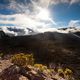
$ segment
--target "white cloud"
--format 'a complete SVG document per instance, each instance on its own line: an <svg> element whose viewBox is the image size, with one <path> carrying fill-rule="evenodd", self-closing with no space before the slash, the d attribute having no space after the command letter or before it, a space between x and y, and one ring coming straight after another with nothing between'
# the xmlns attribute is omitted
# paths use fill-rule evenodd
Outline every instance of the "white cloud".
<svg viewBox="0 0 80 80"><path fill-rule="evenodd" d="M14 35L15 36L28 35L29 34L27 29L23 27L18 27L20 26L16 27L18 26L3 26L2 29L5 33L11 36Z"/></svg>
<svg viewBox="0 0 80 80"><path fill-rule="evenodd" d="M23 14L16 14L12 15L1 15L0 14L1 18L5 18L5 20L0 20L0 24L13 24L17 26L13 27L15 29L16 27L16 29L20 28L18 29L23 28L21 29L22 31L17 33L13 31L8 31L7 28L3 28L4 32L16 35L23 35L21 34L25 35L23 34L29 34L26 28L30 28L31 29L36 33L40 33L41 31L41 33L47 31L54 31L57 29L54 28L50 28L53 26L50 26L54 24L55 25L56 24L54 21L52 22L49 17L49 21L48 19L46 20L41 18L39 19L36 15L34 16ZM9 18L14 18L14 20L10 20L12 21L8 20L8 18L11 19ZM41 21L42 20L44 21ZM11 25L11 27L12 27L12 26Z"/></svg>
<svg viewBox="0 0 80 80"><path fill-rule="evenodd" d="M36 8L41 7L41 8L48 8L48 6L52 4L55 5L55 4L59 4L59 3L69 3L70 5L75 3L80 3L80 0L30 0L30 3L26 2L27 0L23 0L23 1L20 0L20 1L17 1L17 0L10 0L9 2L11 3L9 3L8 8L10 8L10 9L14 9L14 10L19 13L27 13L27 14L33 14L33 13L37 13L38 12L38 9ZM24 3L23 2L24 1ZM26 3L24 4L24 3Z"/></svg>
<svg viewBox="0 0 80 80"><path fill-rule="evenodd" d="M50 18L49 14L44 13L43 9L44 11L45 9L48 10L48 6L52 4L56 5L55 4L63 3L67 3L71 4L75 3L80 2L80 0L31 0L31 4L30 2L29 4L25 2L25 4L21 3L19 3L15 0L10 0L10 3L8 7L9 8L14 10L18 13L17 14L9 15L0 15L0 19L1 18L6 20L0 20L0 24L14 24L18 26L16 27L20 27L27 28L27 27L34 30L34 31L39 32L52 31L57 30L55 28L51 28L52 26L50 25L57 25L57 23L53 20ZM71 22L70 20L69 26L71 27L75 26L76 22L77 23L79 22L77 21L72 20ZM8 20L12 18L13 18L15 19L13 20ZM47 20L46 18L47 16ZM13 31L12 33L14 33Z"/></svg>
<svg viewBox="0 0 80 80"><path fill-rule="evenodd" d="M80 2L80 0L71 0L70 3L71 4Z"/></svg>
<svg viewBox="0 0 80 80"><path fill-rule="evenodd" d="M46 25L46 29L48 27L52 27L49 25L56 25L56 22L50 18L50 17L47 13L49 12L45 13L47 12L42 12L43 10L47 11L46 10L48 11L48 5L50 4L51 0L29 0L32 2L28 4L27 2L26 4L26 0L25 0L25 4L21 3L19 3L15 0L10 0L10 4L9 4L8 8L13 9L17 12L17 14L9 15L6 16L2 15L0 16L8 18L10 17L14 17L16 19L14 21L10 21L8 20L4 21L0 21L0 23L5 24L15 24L19 26L24 26L29 27L35 30L42 28L44 28Z"/></svg>
<svg viewBox="0 0 80 80"><path fill-rule="evenodd" d="M51 0L53 4L65 3L67 3L72 4L80 2L80 0Z"/></svg>
<svg viewBox="0 0 80 80"><path fill-rule="evenodd" d="M80 20L71 20L68 25L68 27L80 27Z"/></svg>

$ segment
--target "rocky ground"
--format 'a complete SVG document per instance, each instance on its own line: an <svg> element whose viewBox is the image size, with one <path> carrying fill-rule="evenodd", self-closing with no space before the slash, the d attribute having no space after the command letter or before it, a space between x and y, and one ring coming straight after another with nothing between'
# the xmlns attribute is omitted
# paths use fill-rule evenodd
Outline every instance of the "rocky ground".
<svg viewBox="0 0 80 80"><path fill-rule="evenodd" d="M75 80L74 79L72 76L71 79L70 79L66 76L65 76L64 72L63 74L61 70L61 73L59 70L58 74L56 71L52 70L50 72L50 69L47 69L47 66L44 71L42 71L38 68L32 67L34 66L29 65L25 67L14 65L13 62L12 64L10 60L5 60L7 59L3 60L1 58L0 63L0 80Z"/></svg>
<svg viewBox="0 0 80 80"><path fill-rule="evenodd" d="M13 64L9 61L11 60L0 60L0 72L1 72L5 69L11 66Z"/></svg>

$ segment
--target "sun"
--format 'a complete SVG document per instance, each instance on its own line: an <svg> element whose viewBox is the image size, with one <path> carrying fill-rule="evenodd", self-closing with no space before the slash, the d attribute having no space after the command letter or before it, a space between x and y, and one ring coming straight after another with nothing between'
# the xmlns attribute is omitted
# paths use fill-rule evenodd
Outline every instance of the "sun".
<svg viewBox="0 0 80 80"><path fill-rule="evenodd" d="M48 20L50 16L49 11L46 9L40 9L39 13L37 14L37 18L41 19L42 20Z"/></svg>

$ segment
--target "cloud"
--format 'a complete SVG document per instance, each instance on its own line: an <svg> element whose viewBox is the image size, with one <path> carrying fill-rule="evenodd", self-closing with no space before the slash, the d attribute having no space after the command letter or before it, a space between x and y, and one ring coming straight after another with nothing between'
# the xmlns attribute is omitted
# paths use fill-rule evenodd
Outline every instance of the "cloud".
<svg viewBox="0 0 80 80"><path fill-rule="evenodd" d="M0 9L4 8L8 8L16 10L18 12L25 12L25 8L27 11L27 12L31 12L35 11L35 10L37 6L41 7L46 8L52 4L55 5L61 3L70 3L68 4L80 3L80 0L2 0L4 1L0 0ZM23 7L24 7L24 8L23 9Z"/></svg>
<svg viewBox="0 0 80 80"><path fill-rule="evenodd" d="M9 4L7 8L12 9L16 11L16 14L10 15L0 15L1 17L0 18L6 18L6 20L0 20L0 23L3 24L14 24L18 26L28 27L32 29L37 31L38 29L43 28L46 26L46 28L49 27L51 27L51 25L56 25L56 22L53 20L48 16L47 16L47 20L45 19L46 17L43 16L43 18L41 15L45 15L47 13L44 14L44 13L40 15L41 16L37 16L40 12L41 14L44 9L46 11L48 8L48 6L51 0L9 0ZM11 21L7 19L9 18L13 18L16 19L12 21L11 19Z"/></svg>
<svg viewBox="0 0 80 80"><path fill-rule="evenodd" d="M10 34L19 35L17 36L21 35L25 35L26 33L26 35L30 34L41 33L48 31L54 31L57 29L53 28L52 27L53 23L54 21L54 24L55 26L56 22L55 24L54 20L52 23L51 20L42 20L41 22L41 19L38 19L37 16L33 16L24 14L16 14L12 15L0 15L1 17L0 24L14 24L15 26L16 27L10 26L8 27L12 27L12 31L8 30L7 27L7 25L5 29L2 25L3 29L4 32L9 34L10 32ZM29 33L27 29L27 28L31 29L35 32L33 33ZM17 29L17 32L13 31ZM14 20L9 20L9 19L13 19ZM19 33L18 31L19 29Z"/></svg>
<svg viewBox="0 0 80 80"><path fill-rule="evenodd" d="M77 3L79 2L80 4L80 0L71 0L70 3L70 4Z"/></svg>
<svg viewBox="0 0 80 80"><path fill-rule="evenodd" d="M0 19L0 24L13 24L20 28L21 27L23 27L24 28L23 33L25 29L26 30L25 28L29 28L35 31L36 32L42 32L49 31L53 31L56 29L51 27L55 27L53 26L58 24L52 19L51 18L48 14L47 19L43 16L47 13L45 13L42 17L42 11L44 10L48 10L48 8L51 4L55 5L61 3L67 3L71 4L80 2L80 0L7 0L6 1L8 1L8 4L5 4L7 5L1 4L2 9L3 8L7 8L12 10L16 11L16 14L8 15L0 15L1 21ZM75 26L72 24L76 22L75 21L71 21L69 24L69 26ZM13 31L9 31L13 33L15 32ZM6 6L4 7L3 6L3 5ZM5 31L7 31L6 28ZM5 1L5 0L2 0L4 1ZM27 31L26 32L27 34Z"/></svg>
<svg viewBox="0 0 80 80"><path fill-rule="evenodd" d="M80 27L80 20L71 20L68 25L68 27Z"/></svg>
<svg viewBox="0 0 80 80"><path fill-rule="evenodd" d="M29 33L27 29L23 27L18 27L20 26L16 27L18 26L3 26L2 29L5 33L11 36L18 36L25 35L29 35Z"/></svg>
<svg viewBox="0 0 80 80"><path fill-rule="evenodd" d="M61 3L70 3L68 4L80 3L80 0L2 0L4 1L0 1L0 9L3 8L5 8L12 9L19 13L25 13L23 12L30 13L31 13L37 10L37 7L48 8L48 6L52 5L51 4L55 5ZM25 10L26 10L26 11L25 12Z"/></svg>
<svg viewBox="0 0 80 80"><path fill-rule="evenodd" d="M4 20L0 20L0 23L5 24L10 24L8 23L12 24L21 25L22 26L23 25L27 27L28 26L35 26L35 27L39 26L43 26L46 25L44 26L51 24L51 21L50 20L45 20L41 21L41 19L37 18L36 14L35 16L23 14L15 14L13 15L6 15L8 16L4 15L0 15L1 17L0 18L2 19L6 19ZM10 19L15 19L13 20L8 20ZM54 24L56 24L55 21ZM47 23L45 22L47 21Z"/></svg>
<svg viewBox="0 0 80 80"><path fill-rule="evenodd" d="M67 3L71 5L71 4L78 3L80 2L80 0L51 0L52 4L56 4L63 3Z"/></svg>

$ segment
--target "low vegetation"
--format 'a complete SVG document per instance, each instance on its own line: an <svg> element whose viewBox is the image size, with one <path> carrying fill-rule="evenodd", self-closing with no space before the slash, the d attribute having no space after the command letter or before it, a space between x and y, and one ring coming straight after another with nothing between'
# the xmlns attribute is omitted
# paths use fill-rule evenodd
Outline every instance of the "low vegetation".
<svg viewBox="0 0 80 80"><path fill-rule="evenodd" d="M63 69L61 66L61 68L57 68L56 71L54 68L50 68L42 64L37 64L39 63L35 64L34 63L34 59L32 54L27 54L22 53L18 54L13 55L13 57L11 59L12 63L15 65L24 67L25 65L26 67L30 66L32 67L29 67L31 71L32 71L32 70L36 72L36 75L40 76L39 77L43 77L43 79L41 80L52 80L50 79L55 80L74 80L73 75L73 73L71 69L67 68ZM41 75L42 75L43 76L41 76ZM35 78L35 80L36 80L36 79Z"/></svg>
<svg viewBox="0 0 80 80"><path fill-rule="evenodd" d="M29 65L33 65L34 63L34 59L32 54L27 54L19 53L21 54L16 54L11 58L11 62L15 64L15 65L22 66Z"/></svg>

